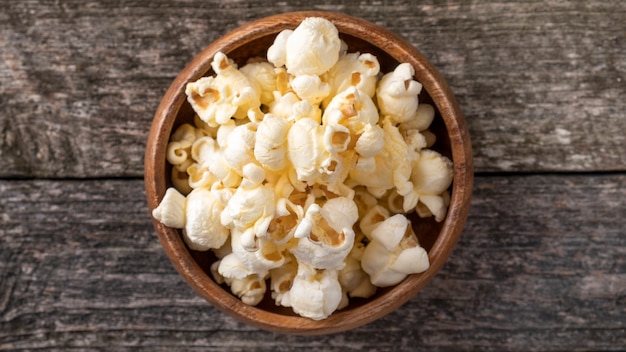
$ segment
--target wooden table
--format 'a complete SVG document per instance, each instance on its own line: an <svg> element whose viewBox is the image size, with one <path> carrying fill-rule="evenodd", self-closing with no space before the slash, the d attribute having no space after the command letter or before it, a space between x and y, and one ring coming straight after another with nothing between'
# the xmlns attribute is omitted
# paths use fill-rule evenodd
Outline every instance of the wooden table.
<svg viewBox="0 0 626 352"><path fill-rule="evenodd" d="M0 1L0 350L78 350L221 351L250 350L363 351L411 350L432 351L624 351L626 347L626 6L624 1L412 1L279 1L183 1ZM306 337L268 333L237 322L199 298L177 274L160 246L150 220L143 189L143 152L152 117L161 97L177 73L210 42L241 24L276 13L311 9L336 11L356 15L397 32L424 53L448 80L466 115L474 148L476 176L472 207L464 233L449 261L430 285L396 312L361 328L335 335Z"/></svg>

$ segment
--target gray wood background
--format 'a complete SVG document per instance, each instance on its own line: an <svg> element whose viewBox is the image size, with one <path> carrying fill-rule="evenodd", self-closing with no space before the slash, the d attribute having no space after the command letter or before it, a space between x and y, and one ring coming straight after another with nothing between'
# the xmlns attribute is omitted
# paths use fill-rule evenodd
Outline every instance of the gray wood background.
<svg viewBox="0 0 626 352"><path fill-rule="evenodd" d="M199 0L71 1L0 0L0 350L303 351L625 351L626 343L626 2L620 0L598 1L443 1L256 1ZM406 38L425 54L447 79L468 120L474 150L476 181L468 224L450 260L430 285L397 311L373 323L348 332L328 336L304 337L269 333L235 322L198 297L179 277L164 254L151 225L143 188L143 152L152 117L163 93L180 70L210 42L241 24L276 13L310 9L344 12L382 25Z"/></svg>

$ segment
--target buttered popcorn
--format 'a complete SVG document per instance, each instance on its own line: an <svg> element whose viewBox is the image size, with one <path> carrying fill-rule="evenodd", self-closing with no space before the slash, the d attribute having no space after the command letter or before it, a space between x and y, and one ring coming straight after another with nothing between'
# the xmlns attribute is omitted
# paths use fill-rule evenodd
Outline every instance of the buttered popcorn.
<svg viewBox="0 0 626 352"><path fill-rule="evenodd" d="M186 84L186 96L196 115L193 123L183 124L173 132L167 150L167 160L172 166L172 184L152 216L166 226L182 229L182 238L190 249L201 251L212 250L218 259L210 268L215 280L230 286L231 292L248 305L257 305L268 292L277 305L291 308L299 315L315 320L323 319L347 305L350 299L371 297L379 288L396 285L409 275L425 271L429 266L428 252L422 248L407 216L412 213L441 222L446 217L453 174L452 161L430 148L435 136L428 129L435 115L432 105L418 103L422 85L413 79L413 67L403 62L391 72L383 73L376 57L367 53L350 53L331 22L322 18L306 18L296 29L280 32L267 52L266 61L256 59L240 67L223 53L216 53L212 63L214 75Z"/></svg>

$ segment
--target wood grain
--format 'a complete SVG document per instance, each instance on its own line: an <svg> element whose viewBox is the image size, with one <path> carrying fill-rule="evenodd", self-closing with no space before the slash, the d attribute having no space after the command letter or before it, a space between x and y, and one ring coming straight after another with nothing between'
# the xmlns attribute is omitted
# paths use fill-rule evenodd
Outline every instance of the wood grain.
<svg viewBox="0 0 626 352"><path fill-rule="evenodd" d="M268 2L257 0L12 1L0 0L0 313L0 351L32 350L267 351L415 351L623 351L626 344L626 173L626 99L626 3L619 0L597 1L493 1L395 0L375 1L337 0ZM144 150L150 124L161 97L180 70L209 43L238 26L268 15L296 10L327 10L352 14L388 28L414 44L447 79L467 119L472 140L477 177L467 226L449 261L429 285L395 313L360 328L336 335L303 337L267 333L237 322L206 303L182 280L164 254L151 225L142 182Z"/></svg>
<svg viewBox="0 0 626 352"><path fill-rule="evenodd" d="M626 219L626 175L609 175L590 177L573 175L513 176L478 176L468 224L451 258L431 283L395 313L363 327L337 335L302 337L267 333L233 321L198 297L180 278L164 254L150 223L141 180L66 180L0 181L0 287L0 350L141 349L156 351L184 350L249 351L302 349L309 351L393 351L399 350L450 351L546 351L621 350L626 344Z"/></svg>
<svg viewBox="0 0 626 352"><path fill-rule="evenodd" d="M625 110L626 76L626 26L623 21L626 4L618 0L598 2L578 1L484 2L475 0L462 2L356 1L289 1L268 7L266 1L67 1L59 2L2 0L0 17L0 178L139 177L143 174L143 152L151 120L161 97L177 73L209 43L241 24L280 12L315 9L344 12L380 24L404 37L426 55L444 76L455 93L467 118L478 172L626 170Z"/></svg>

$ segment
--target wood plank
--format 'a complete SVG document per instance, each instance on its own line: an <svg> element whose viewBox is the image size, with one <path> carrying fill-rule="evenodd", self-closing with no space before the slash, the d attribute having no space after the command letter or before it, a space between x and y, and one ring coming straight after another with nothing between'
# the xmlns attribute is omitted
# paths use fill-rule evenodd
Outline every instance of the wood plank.
<svg viewBox="0 0 626 352"><path fill-rule="evenodd" d="M461 2L433 1L416 3L398 0L364 3L359 1L325 2L314 5L302 0L289 1L282 7L267 6L267 1L164 1L104 2L91 0L54 2L28 1L3 1L0 16L0 82L0 177L95 177L140 176L143 171L143 152L151 119L161 97L177 73L208 43L239 25L277 12L313 9L346 12L382 25L406 38L423 52L438 67L456 93L469 122L478 172L505 171L577 171L626 169L625 111L626 47L624 18L626 5L619 0L597 2L577 1L486 2L474 0Z"/></svg>
<svg viewBox="0 0 626 352"><path fill-rule="evenodd" d="M471 212L464 234L449 261L428 287L394 313L364 327L336 335L316 337L288 336L263 332L232 320L195 295L176 273L160 247L148 216L141 180L64 180L0 181L0 314L0 350L94 348L124 350L138 347L158 351L182 349L193 351L280 350L303 348L313 351L371 351L412 350L417 346L426 351L536 351L621 350L626 344L626 218L626 174L609 174L590 177L577 175L487 176L477 177Z"/></svg>

